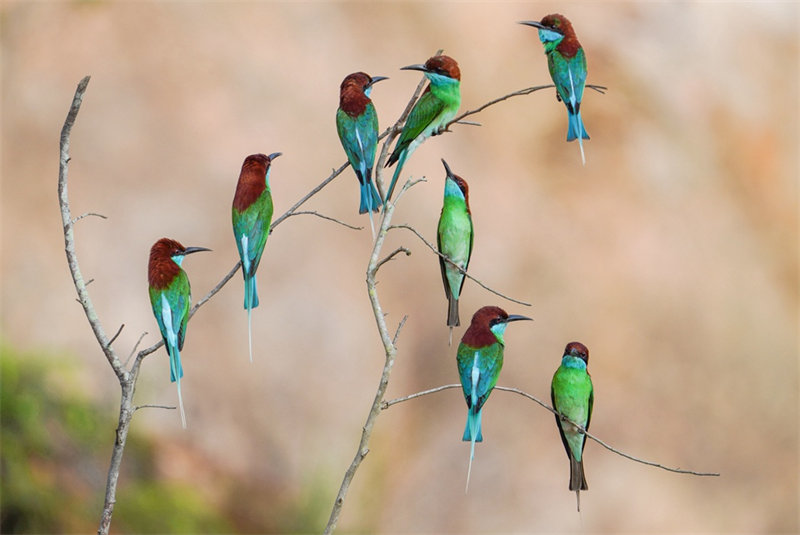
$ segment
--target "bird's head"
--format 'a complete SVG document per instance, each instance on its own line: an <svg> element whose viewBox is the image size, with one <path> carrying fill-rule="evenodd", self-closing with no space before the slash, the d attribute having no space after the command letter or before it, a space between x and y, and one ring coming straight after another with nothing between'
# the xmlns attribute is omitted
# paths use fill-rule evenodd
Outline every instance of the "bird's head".
<svg viewBox="0 0 800 535"><path fill-rule="evenodd" d="M438 55L430 58L423 64L419 64L409 65L401 68L401 70L415 70L423 72L432 82L438 80L452 80L461 81L461 75L458 63L452 58L445 55Z"/></svg>
<svg viewBox="0 0 800 535"><path fill-rule="evenodd" d="M583 344L579 342L571 342L566 345L564 352L563 357L571 357L579 359L583 361L584 365L588 364L589 352L588 348Z"/></svg>
<svg viewBox="0 0 800 535"><path fill-rule="evenodd" d="M508 324L515 321L526 320L532 320L532 318L519 315L509 315L502 308L495 306L484 306L473 314L470 326L465 333L462 339L462 343L465 343L472 347L483 347L497 342L504 343L503 335Z"/></svg>
<svg viewBox="0 0 800 535"><path fill-rule="evenodd" d="M459 176L454 174L445 160L441 159L446 172L445 189L445 196L458 196L462 197L467 205L467 209L469 210L469 190L467 182Z"/></svg>

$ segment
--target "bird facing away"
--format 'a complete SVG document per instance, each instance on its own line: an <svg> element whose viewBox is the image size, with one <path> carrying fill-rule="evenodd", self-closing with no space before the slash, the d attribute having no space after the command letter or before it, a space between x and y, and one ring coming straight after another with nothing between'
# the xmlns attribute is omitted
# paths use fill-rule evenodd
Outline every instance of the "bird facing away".
<svg viewBox="0 0 800 535"><path fill-rule="evenodd" d="M466 181L452 172L446 161L442 160L446 173L443 206L438 224L437 241L439 252L463 270L467 270L472 252L474 235L472 218L469 203L468 186ZM458 301L466 276L450 263L440 256L439 260L444 288L448 303L447 325L449 326L451 341L453 327L460 325L458 309Z"/></svg>
<svg viewBox="0 0 800 535"><path fill-rule="evenodd" d="M571 23L567 18L559 14L551 14L544 17L541 22L531 21L524 21L520 23L538 28L539 37L544 46L545 53L547 57L549 73L557 89L557 98L565 104L568 114L568 126L567 141L578 139L582 161L585 165L585 158L582 140L589 138L582 121L580 109L587 73L587 65L584 51L577 38Z"/></svg>
<svg viewBox="0 0 800 535"><path fill-rule="evenodd" d="M468 489L475 446L475 442L482 442L481 423L482 408L496 384L503 364L504 332L509 322L524 320L531 320L531 318L519 315L509 315L501 308L494 306L485 306L477 311L473 316L469 327L463 336L457 352L457 363L461 383L468 410L466 425L462 440L471 442L469 466L465 493Z"/></svg>
<svg viewBox="0 0 800 535"><path fill-rule="evenodd" d="M369 97L373 84L388 78L381 76L371 77L363 72L356 72L345 77L340 86L340 101L336 116L337 132L343 147L360 184L360 199L359 214L368 213L374 240L375 234L372 212L380 209L382 201L374 185L372 177L378 138L378 120L374 106Z"/></svg>
<svg viewBox="0 0 800 535"><path fill-rule="evenodd" d="M152 308L169 356L170 370L170 380L177 383L177 388L182 426L186 429L186 420L182 400L180 382L183 372L180 355L184 342L191 303L191 294L189 280L181 264L186 255L201 251L210 251L210 249L199 247L185 247L177 241L162 237L151 247L148 268L149 295Z"/></svg>
<svg viewBox="0 0 800 535"><path fill-rule="evenodd" d="M282 154L277 152L269 155L255 154L246 157L242 166L232 205L232 216L233 230L241 262L244 281L244 306L248 315L248 334L250 359L252 363L252 309L259 305L257 290L256 274L269 233L273 214L273 202L269 182L270 162Z"/></svg>
<svg viewBox="0 0 800 535"><path fill-rule="evenodd" d="M551 388L551 398L554 408L565 417L588 430L590 423L593 405L593 385L587 369L589 353L585 345L578 342L570 342L565 348L561 364L553 376ZM570 462L570 473L569 490L576 492L577 510L580 511L579 491L588 489L584 473L583 457L586 435L573 424L555 416L561 439Z"/></svg>
<svg viewBox="0 0 800 535"><path fill-rule="evenodd" d="M406 161L418 146L431 136L439 134L456 115L460 105L460 85L461 75L457 62L449 56L441 55L429 58L424 65L415 64L400 68L403 70L417 70L423 72L429 83L409 114L393 152L387 160L386 168L398 162L386 196L386 202L390 199L399 176Z"/></svg>

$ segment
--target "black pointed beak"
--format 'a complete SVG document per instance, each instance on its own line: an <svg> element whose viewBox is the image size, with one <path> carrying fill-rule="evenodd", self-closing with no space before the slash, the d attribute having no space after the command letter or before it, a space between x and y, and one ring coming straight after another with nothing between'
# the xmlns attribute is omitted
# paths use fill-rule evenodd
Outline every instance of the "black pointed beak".
<svg viewBox="0 0 800 535"><path fill-rule="evenodd" d="M269 155L268 156L269 160L271 161L278 157L282 155L282 153L280 152L276 152Z"/></svg>
<svg viewBox="0 0 800 535"><path fill-rule="evenodd" d="M203 247L187 247L183 253L184 256L190 254L198 252L207 251L211 251L211 249Z"/></svg>
<svg viewBox="0 0 800 535"><path fill-rule="evenodd" d="M454 175L451 170L449 166L445 160L443 159L441 159L442 162L446 171L447 176L452 178Z"/></svg>
<svg viewBox="0 0 800 535"><path fill-rule="evenodd" d="M520 315L509 315L505 323L509 323L515 321L528 320L533 321L533 319L532 318Z"/></svg>
<svg viewBox="0 0 800 535"><path fill-rule="evenodd" d="M537 21L520 21L517 23L524 25L535 27L539 29L550 29L539 22Z"/></svg>
<svg viewBox="0 0 800 535"><path fill-rule="evenodd" d="M400 68L400 70L415 70L425 72L429 72L425 65L421 64L415 64L406 66Z"/></svg>
<svg viewBox="0 0 800 535"><path fill-rule="evenodd" d="M380 81L389 79L388 77L384 76L375 76L374 78L373 76L369 85L370 87L376 83Z"/></svg>

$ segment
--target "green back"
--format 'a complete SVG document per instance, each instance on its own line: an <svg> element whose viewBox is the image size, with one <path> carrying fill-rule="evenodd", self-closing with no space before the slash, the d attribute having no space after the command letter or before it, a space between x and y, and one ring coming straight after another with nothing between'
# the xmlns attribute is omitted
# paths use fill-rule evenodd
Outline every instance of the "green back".
<svg viewBox="0 0 800 535"><path fill-rule="evenodd" d="M181 269L166 288L160 290L149 288L149 294L151 305L163 338L171 355L172 351L169 341L169 332L175 333L178 351L183 348L187 322L191 305L191 293L189 281L185 272ZM171 313L171 320L168 324L163 314L162 294L166 297Z"/></svg>
<svg viewBox="0 0 800 535"><path fill-rule="evenodd" d="M570 104L573 87L575 92L575 102L581 103L587 74L587 69L586 58L582 47L572 58L567 59L559 51L553 51L547 55L548 61L548 68L559 95L563 102ZM570 82L570 73L572 77L572 82Z"/></svg>
<svg viewBox="0 0 800 535"><path fill-rule="evenodd" d="M457 354L457 363L462 387L468 407L473 408L471 400L472 384L472 371L475 364L475 357L477 353L477 365L480 372L476 390L477 402L474 411L480 410L497 382L503 363L503 346L499 341L491 345L478 349L460 343Z"/></svg>
<svg viewBox="0 0 800 535"><path fill-rule="evenodd" d="M374 106L371 102L366 105L365 111L357 117L352 117L341 109L337 110L336 122L338 135L351 165L359 174L359 179L366 177L367 171L373 167L377 144L378 130L378 121Z"/></svg>
<svg viewBox="0 0 800 535"><path fill-rule="evenodd" d="M273 201L268 183L266 188L256 201L242 212L232 209L232 221L238 250L241 258L246 254L250 262L250 268L246 275L251 276L255 273L259 263L269 234L273 211ZM241 236L248 236L247 251L242 251Z"/></svg>

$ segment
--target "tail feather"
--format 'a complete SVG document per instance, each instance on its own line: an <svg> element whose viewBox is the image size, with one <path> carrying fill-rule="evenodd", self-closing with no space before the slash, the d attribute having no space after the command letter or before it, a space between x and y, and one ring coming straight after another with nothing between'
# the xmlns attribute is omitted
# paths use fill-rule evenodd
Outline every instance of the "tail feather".
<svg viewBox="0 0 800 535"><path fill-rule="evenodd" d="M180 414L183 428L186 429L187 425L186 424L186 419L182 399L180 384L180 378L178 378L176 382L177 386L177 390L179 403Z"/></svg>
<svg viewBox="0 0 800 535"><path fill-rule="evenodd" d="M379 209L383 202L378 194L373 182L369 178L360 185L360 202L359 213L361 214L369 212L377 212Z"/></svg>
<svg viewBox="0 0 800 535"><path fill-rule="evenodd" d="M171 382L175 382L181 378L184 374L181 363L180 352L176 345L168 348L168 352L170 365L170 378Z"/></svg>
<svg viewBox="0 0 800 535"><path fill-rule="evenodd" d="M588 490L588 486L586 482L584 471L583 463L582 461L578 461L570 454L570 479L569 490L576 492L577 511L580 512L580 490Z"/></svg>
<svg viewBox="0 0 800 535"><path fill-rule="evenodd" d="M252 308L247 308L248 322L248 333L249 351L250 363L254 362L253 361L252 340Z"/></svg>
<svg viewBox="0 0 800 535"><path fill-rule="evenodd" d="M568 126L567 141L571 141L578 139L583 164L585 165L585 157L582 140L585 139L591 139L586 131L582 121L580 111L576 113L571 113L568 109Z"/></svg>
<svg viewBox="0 0 800 535"><path fill-rule="evenodd" d="M393 177L386 195L385 202L387 202L391 199L396 183L404 165L407 155L407 150L404 150L400 155Z"/></svg>
<svg viewBox="0 0 800 535"><path fill-rule="evenodd" d="M255 308L259 306L259 301L257 293L257 288L256 275L254 274L250 276L245 275L245 285L244 308L247 309Z"/></svg>
<svg viewBox="0 0 800 535"><path fill-rule="evenodd" d="M458 298L452 295L448 295L449 304L447 321L447 325L451 327L459 326L460 324L459 314L458 307Z"/></svg>
<svg viewBox="0 0 800 535"><path fill-rule="evenodd" d="M481 432L481 411L473 412L471 408L468 412L467 422L464 434L462 438L463 441L470 441L470 456L468 468L467 479L465 489L465 495L468 491L471 473L471 469L474 457L475 443L483 440Z"/></svg>

